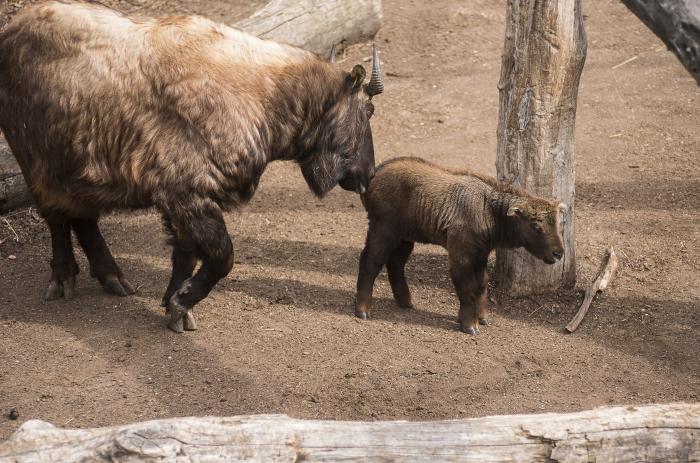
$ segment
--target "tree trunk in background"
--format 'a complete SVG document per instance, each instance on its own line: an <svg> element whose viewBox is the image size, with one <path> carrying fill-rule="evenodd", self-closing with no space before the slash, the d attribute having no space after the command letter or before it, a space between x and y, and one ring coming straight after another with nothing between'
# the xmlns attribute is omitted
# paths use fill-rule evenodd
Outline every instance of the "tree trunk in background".
<svg viewBox="0 0 700 463"><path fill-rule="evenodd" d="M566 204L569 210L563 216L562 230L565 252L563 259L554 265L547 265L533 257L523 249L497 251L496 269L502 287L514 295L552 291L560 287L573 287L576 277L574 243L574 130L578 85L585 59L587 46L581 9L581 0L509 0L507 6L506 32L501 74L499 85L500 101L496 168L499 180L508 181L537 195L555 199Z"/></svg>
<svg viewBox="0 0 700 463"><path fill-rule="evenodd" d="M347 45L370 39L376 34L381 25L381 0L272 0L261 9L248 18L238 22L233 26L254 35L294 45L322 55L327 56L334 44ZM0 138L0 214L19 207L30 205L33 201L19 168L1 135Z"/></svg>
<svg viewBox="0 0 700 463"><path fill-rule="evenodd" d="M621 0L624 4L650 28L667 46L677 57L700 85L700 0L677 0L671 1L645 0Z"/></svg>
<svg viewBox="0 0 700 463"><path fill-rule="evenodd" d="M20 169L7 144L0 134L0 214L4 213L10 210L30 205L32 204L33 199L25 183L25 181Z"/></svg>

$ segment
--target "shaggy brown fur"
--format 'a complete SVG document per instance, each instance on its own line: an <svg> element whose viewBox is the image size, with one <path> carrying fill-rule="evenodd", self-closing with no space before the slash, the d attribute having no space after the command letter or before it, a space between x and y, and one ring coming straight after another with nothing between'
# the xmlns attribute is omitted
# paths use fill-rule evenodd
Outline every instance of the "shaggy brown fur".
<svg viewBox="0 0 700 463"><path fill-rule="evenodd" d="M121 295L133 292L109 252L96 224L100 213L112 209L156 207L162 214L173 245L173 274L163 300L173 314L171 324L177 330L184 313L208 294L217 281L231 270L234 251L221 212L251 199L267 163L276 160L296 160L310 188L321 197L339 182L343 188L363 193L375 167L369 122L373 107L362 87L366 71L358 65L349 74L301 49L259 39L200 17L179 16L174 18L133 20L102 6L55 1L24 8L0 33L0 125L51 231L53 248L52 275L46 298L72 297L78 268L72 253L71 229L75 232L90 261L91 271L109 291ZM198 259L204 261L200 270L191 276Z"/></svg>
<svg viewBox="0 0 700 463"><path fill-rule="evenodd" d="M460 302L459 321L463 331L474 334L478 331L478 323L487 324L487 308L486 299L487 279L486 266L489 253L495 248L525 247L533 255L549 264L561 258L564 250L559 229L559 219L561 204L533 196L524 191L498 182L492 178L475 174L465 170L444 169L419 158L404 157L390 160L379 166L363 199L363 203L368 213L369 225L365 247L360 258L355 314L361 318L368 318L374 281L385 264L396 303L403 308L412 307L411 298L404 272L405 265L416 242L436 244L447 249L451 275Z"/></svg>

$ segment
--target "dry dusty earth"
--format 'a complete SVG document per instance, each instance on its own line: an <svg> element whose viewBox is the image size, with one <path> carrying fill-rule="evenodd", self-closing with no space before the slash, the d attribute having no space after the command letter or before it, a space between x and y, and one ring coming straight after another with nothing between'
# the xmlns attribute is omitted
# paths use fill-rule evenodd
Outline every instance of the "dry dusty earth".
<svg viewBox="0 0 700 463"><path fill-rule="evenodd" d="M226 218L237 249L235 269L197 309L200 331L178 335L167 330L159 302L169 275L169 254L156 213L116 214L103 219L103 229L123 269L138 287L138 295L124 299L106 296L88 274L82 253L78 297L70 302L41 302L49 274L48 231L25 210L8 215L0 224L0 321L0 410L18 409L19 420L0 419L0 438L6 437L26 419L38 418L64 426L99 426L171 416L285 413L295 417L362 420L395 419L426 420L524 412L578 410L608 404L686 401L700 400L699 226L700 184L700 93L696 84L658 40L616 0L585 0L589 52L580 88L576 141L576 213L579 286L591 279L606 245L618 248L622 266L612 288L593 307L576 334L561 333L583 296L577 292L514 301L494 290L494 324L473 338L456 330L457 301L448 278L444 251L420 245L407 269L417 308L407 312L394 307L385 274L379 278L373 321L363 322L350 315L357 262L366 229L365 215L357 196L338 190L319 202L308 191L295 165L271 164L251 205ZM385 0L385 25L378 36L387 75L386 93L377 99L373 123L378 160L410 154L494 175L500 58L506 2L491 0L434 0L430 2ZM262 2L226 2L222 0L146 2L111 0L129 12L195 12L231 22L255 9ZM368 44L351 49L342 64L348 68L369 55ZM10 13L17 3L6 3L2 14Z"/></svg>

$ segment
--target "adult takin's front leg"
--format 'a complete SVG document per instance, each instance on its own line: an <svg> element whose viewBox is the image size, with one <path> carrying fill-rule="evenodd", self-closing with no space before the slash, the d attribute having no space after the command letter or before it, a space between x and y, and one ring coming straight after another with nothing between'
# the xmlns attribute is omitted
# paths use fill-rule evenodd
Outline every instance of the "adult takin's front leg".
<svg viewBox="0 0 700 463"><path fill-rule="evenodd" d="M387 234L382 232L381 227L370 223L365 246L361 254L359 267L355 308L354 312L357 317L363 319L369 318L370 309L374 283L383 266L387 263L392 253L396 247L395 241Z"/></svg>
<svg viewBox="0 0 700 463"><path fill-rule="evenodd" d="M91 218L77 218L71 219L71 225L88 259L90 266L90 274L100 282L106 292L117 296L124 297L135 293L135 290L125 277L113 257L101 233L97 221L97 217Z"/></svg>
<svg viewBox="0 0 700 463"><path fill-rule="evenodd" d="M221 210L217 204L207 199L200 199L187 204L180 203L177 210L172 209L166 212L176 242L173 259L174 268L171 284L176 285L190 269L192 261L187 249L195 249L196 255L203 263L194 276L184 278L179 287L169 298L166 306L171 318L168 327L178 333L197 328L191 309L200 301L206 297L218 281L229 273L233 265L233 246L225 225ZM178 250L178 244L191 243L192 248L182 247Z"/></svg>
<svg viewBox="0 0 700 463"><path fill-rule="evenodd" d="M393 252L386 264L388 276L394 297L398 306L406 309L413 308L410 291L405 276L405 266L414 248L414 242L402 241Z"/></svg>
<svg viewBox="0 0 700 463"><path fill-rule="evenodd" d="M79 268L75 259L72 246L70 223L68 217L62 213L53 211L42 211L49 228L51 236L52 250L51 268L52 272L50 282L45 295L47 301L54 300L62 297L68 300L72 299L75 292L76 276L79 272Z"/></svg>

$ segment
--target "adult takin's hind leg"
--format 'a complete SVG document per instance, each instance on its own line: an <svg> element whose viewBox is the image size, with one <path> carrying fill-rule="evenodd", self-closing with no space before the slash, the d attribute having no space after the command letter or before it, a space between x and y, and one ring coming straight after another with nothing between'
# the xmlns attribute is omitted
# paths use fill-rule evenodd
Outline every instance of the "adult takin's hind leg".
<svg viewBox="0 0 700 463"><path fill-rule="evenodd" d="M62 297L68 300L72 299L75 293L76 276L79 272L79 268L75 259L72 246L70 223L68 217L59 212L49 211L50 212L42 211L49 228L51 236L52 249L51 270L51 279L44 298L48 301L54 300Z"/></svg>
<svg viewBox="0 0 700 463"><path fill-rule="evenodd" d="M168 327L178 333L188 330L196 329L196 323L191 312L193 306L206 297L219 280L229 273L233 265L233 245L225 225L221 209L216 203L208 199L198 199L187 204L179 203L177 207L165 213L176 243L173 258L174 269L170 284L174 286L182 279L178 289L170 296L166 306L171 318ZM192 262L186 254L179 255L178 243L190 243L196 250L196 255L203 263L194 276L184 277Z"/></svg>
<svg viewBox="0 0 700 463"><path fill-rule="evenodd" d="M90 264L90 274L100 282L106 292L118 296L123 297L136 293L131 284L125 279L121 270L115 261L101 233L97 221L97 217L91 218L77 218L71 219L71 225L87 257Z"/></svg>

